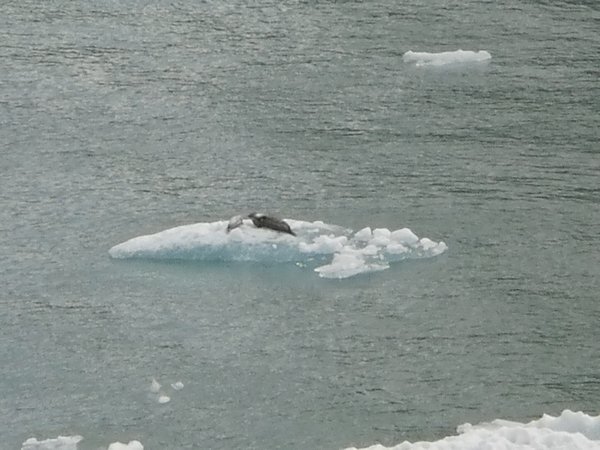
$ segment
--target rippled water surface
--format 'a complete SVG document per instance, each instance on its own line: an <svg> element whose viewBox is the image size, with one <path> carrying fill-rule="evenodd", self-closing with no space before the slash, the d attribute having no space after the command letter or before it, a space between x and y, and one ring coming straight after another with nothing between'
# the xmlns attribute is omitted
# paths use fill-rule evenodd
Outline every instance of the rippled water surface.
<svg viewBox="0 0 600 450"><path fill-rule="evenodd" d="M28 1L0 4L0 390L2 448L18 448L30 436L84 435L80 448L96 449L115 441L140 440L148 449L315 448L330 449L444 437L459 425L501 418L523 421L568 409L597 413L600 400L600 250L600 66L599 9L596 1L390 1L112 1ZM349 228L404 228L448 245L446 253L431 259L403 261L384 271L342 280L324 280L294 264L112 260L107 250L126 239L181 225L222 220L257 209L299 220L320 221ZM405 51L437 52L458 50L487 50L493 58L486 63L424 68L402 61ZM156 377L172 400L160 405L149 388ZM185 384L179 392L168 386L178 380Z"/></svg>

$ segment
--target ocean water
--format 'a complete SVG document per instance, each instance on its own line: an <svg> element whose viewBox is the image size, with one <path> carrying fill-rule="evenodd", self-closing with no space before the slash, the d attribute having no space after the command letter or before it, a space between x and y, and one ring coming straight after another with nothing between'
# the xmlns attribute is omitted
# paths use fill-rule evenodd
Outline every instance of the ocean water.
<svg viewBox="0 0 600 450"><path fill-rule="evenodd" d="M519 448L538 439L542 448L599 448L600 399L600 8L597 1L344 1L102 0L86 2L24 0L0 4L0 449L104 449L130 442L129 449L344 449L427 441L442 448ZM171 259L160 253L116 257L112 249L135 238L189 226L195 232L252 211L270 212L302 226L317 222L338 231L319 231L319 242L298 235L304 245L324 245L327 239L346 238L349 250L331 248L325 262L297 249L281 260L279 235L262 235L268 244L258 249L247 238L215 251L217 256L197 258L223 233L216 229L208 241L169 240ZM414 235L440 246L440 252L394 259L379 240L373 253L352 242L369 228L368 238ZM335 264L336 255L359 248L359 260L340 261L357 269L329 279L313 269ZM250 226L235 233L259 233Z"/></svg>

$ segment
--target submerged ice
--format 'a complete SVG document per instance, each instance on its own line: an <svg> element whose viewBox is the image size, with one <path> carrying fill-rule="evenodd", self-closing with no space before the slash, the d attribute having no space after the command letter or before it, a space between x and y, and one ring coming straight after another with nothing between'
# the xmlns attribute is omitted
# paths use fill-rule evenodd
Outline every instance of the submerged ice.
<svg viewBox="0 0 600 450"><path fill-rule="evenodd" d="M255 228L251 222L245 221L238 227L227 232L228 221L218 221L180 226L149 235L140 236L112 247L109 251L111 257L119 259L135 258L210 261L250 261L266 263L294 262L299 266L315 266L314 271L324 278L347 278L355 275L387 269L390 263L406 259L432 257L442 253L448 248L444 242L435 242L427 238L420 238L407 228L391 231L385 228L364 228L355 233L342 227L326 224L320 221L312 222L287 219L288 223L297 236L286 234L263 228Z"/></svg>

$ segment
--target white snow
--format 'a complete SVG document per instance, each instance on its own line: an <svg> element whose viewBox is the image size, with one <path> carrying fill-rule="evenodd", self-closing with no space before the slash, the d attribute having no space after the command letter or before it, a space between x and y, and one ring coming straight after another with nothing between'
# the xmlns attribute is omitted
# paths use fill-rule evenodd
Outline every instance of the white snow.
<svg viewBox="0 0 600 450"><path fill-rule="evenodd" d="M406 63L414 63L417 67L428 66L440 66L456 64L469 64L486 62L491 60L491 54L484 50L477 51L463 50L459 50L453 51L449 51L437 53L419 52L407 51L403 56L403 61Z"/></svg>
<svg viewBox="0 0 600 450"><path fill-rule="evenodd" d="M111 257L119 259L134 258L212 261L252 261L267 263L293 262L299 267L312 266L321 277L342 279L360 274L387 269L390 262L413 258L425 258L439 255L447 249L445 242L436 242L428 238L420 238L407 228L394 230L366 227L355 233L342 227L326 224L320 221L312 222L286 219L297 237L263 228L255 228L249 220L227 233L228 221L205 222L171 228L154 234L136 237L113 247L108 251Z"/></svg>

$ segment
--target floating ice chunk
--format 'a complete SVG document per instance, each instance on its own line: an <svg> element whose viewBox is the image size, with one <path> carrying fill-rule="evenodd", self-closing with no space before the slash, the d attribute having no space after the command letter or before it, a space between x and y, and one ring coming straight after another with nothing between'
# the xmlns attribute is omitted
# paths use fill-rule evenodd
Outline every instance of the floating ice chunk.
<svg viewBox="0 0 600 450"><path fill-rule="evenodd" d="M367 242L372 239L373 236L372 231L370 227L366 227L356 232L354 236L354 240L361 242Z"/></svg>
<svg viewBox="0 0 600 450"><path fill-rule="evenodd" d="M385 228L377 228L373 230L373 234L374 238L388 238L391 236L391 232L389 229Z"/></svg>
<svg viewBox="0 0 600 450"><path fill-rule="evenodd" d="M419 240L419 239L411 230L407 228L397 230L393 231L390 236L393 241L406 245L411 246L415 245Z"/></svg>
<svg viewBox="0 0 600 450"><path fill-rule="evenodd" d="M161 387L161 385L154 377L151 382L150 391L150 392L154 393L158 393Z"/></svg>
<svg viewBox="0 0 600 450"><path fill-rule="evenodd" d="M430 252L429 256L437 256L445 252L448 248L446 244L442 241L441 241L432 248Z"/></svg>
<svg viewBox="0 0 600 450"><path fill-rule="evenodd" d="M442 52L438 53L418 52L409 51L403 54L403 61L406 63L414 63L417 67L424 66L440 66L452 64L460 64L479 63L489 61L491 58L491 54L484 50L477 51L461 50Z"/></svg>
<svg viewBox="0 0 600 450"><path fill-rule="evenodd" d="M315 238L311 243L305 242L300 242L298 247L300 251L304 253L325 254L329 254L341 251L349 240L346 236L342 236L322 235Z"/></svg>
<svg viewBox="0 0 600 450"><path fill-rule="evenodd" d="M129 444L125 444L118 442L112 443L108 448L108 450L143 450L143 446L139 441L135 440L134 440L127 443Z"/></svg>
<svg viewBox="0 0 600 450"><path fill-rule="evenodd" d="M184 385L181 381L177 381L177 382L171 384L171 386L174 390L178 391L182 389L183 389Z"/></svg>
<svg viewBox="0 0 600 450"><path fill-rule="evenodd" d="M390 254L397 255L404 254L408 252L409 250L402 244L398 243L394 243L392 242L387 245L385 249L385 252Z"/></svg>
<svg viewBox="0 0 600 450"><path fill-rule="evenodd" d="M389 243L391 236L391 231L385 228L378 228L373 231L373 237L370 243L374 245L381 246L385 246Z"/></svg>
<svg viewBox="0 0 600 450"><path fill-rule="evenodd" d="M484 449L489 450L600 450L600 416L589 416L581 412L573 412L566 409L560 416L556 417L545 415L540 419L527 423L514 422L503 420L495 420L490 423L483 423L478 425L464 424L457 428L458 435L446 437L440 440L432 442L421 442L411 443L406 441L394 447L385 447L377 444L366 449L373 450L478 450Z"/></svg>
<svg viewBox="0 0 600 450"><path fill-rule="evenodd" d="M442 242L437 243L427 238L421 238L418 246L421 252L422 252L427 256L436 256L444 252L447 248L446 244L442 240Z"/></svg>
<svg viewBox="0 0 600 450"><path fill-rule="evenodd" d="M458 433L464 433L474 429L483 428L508 427L517 428L521 427L539 429L547 429L558 432L579 433L591 440L597 442L600 449L600 416L590 416L580 411L576 412L567 409L562 412L560 416L555 417L545 413L540 419L532 421L526 424L510 421L498 419L491 422L474 426L469 424L462 425L458 427Z"/></svg>
<svg viewBox="0 0 600 450"><path fill-rule="evenodd" d="M377 255L379 251L379 247L374 244L370 244L357 252L361 253L362 255L369 256L373 256Z"/></svg>
<svg viewBox="0 0 600 450"><path fill-rule="evenodd" d="M345 253L335 254L331 263L314 269L322 278L336 278L341 279L346 278L360 274L383 270L387 269L389 266L384 263L367 263L363 255L357 252L343 252Z"/></svg>
<svg viewBox="0 0 600 450"><path fill-rule="evenodd" d="M428 251L434 249L438 244L434 242L427 238L422 238L419 242L422 249L426 251Z"/></svg>
<svg viewBox="0 0 600 450"><path fill-rule="evenodd" d="M164 394L160 394L162 395L159 395L157 400L159 404L164 404L170 402L170 397Z"/></svg>
<svg viewBox="0 0 600 450"><path fill-rule="evenodd" d="M47 439L39 441L35 438L30 438L23 442L21 450L77 450L77 443L81 441L84 437L77 435L73 436L59 436L53 439Z"/></svg>

